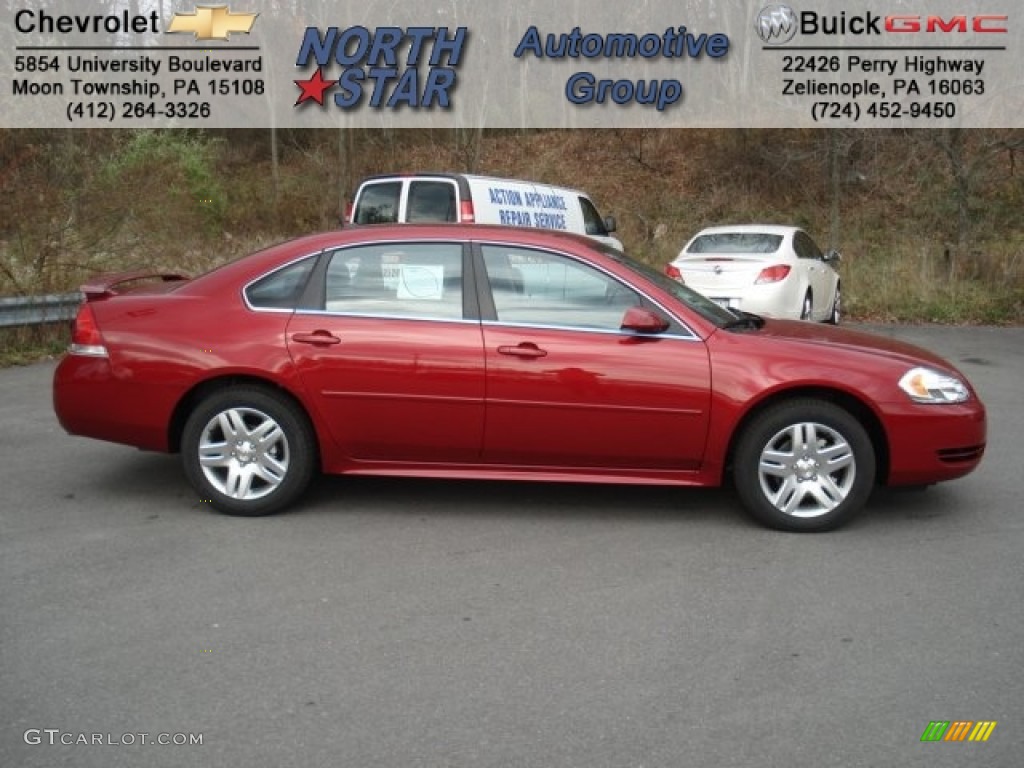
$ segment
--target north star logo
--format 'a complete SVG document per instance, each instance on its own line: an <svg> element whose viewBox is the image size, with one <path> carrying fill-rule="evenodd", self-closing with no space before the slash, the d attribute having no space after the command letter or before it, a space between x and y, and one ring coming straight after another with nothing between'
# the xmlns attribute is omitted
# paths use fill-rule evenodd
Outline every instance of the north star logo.
<svg viewBox="0 0 1024 768"><path fill-rule="evenodd" d="M193 33L196 40L228 40L231 33L249 34L258 15L254 13L232 13L226 4L215 6L196 6L194 13L175 13L167 32L172 33Z"/></svg>
<svg viewBox="0 0 1024 768"><path fill-rule="evenodd" d="M757 16L755 23L755 28L762 41L769 45L781 45L790 41L796 33L798 24L796 12L787 5L773 4L764 7Z"/></svg>
<svg viewBox="0 0 1024 768"><path fill-rule="evenodd" d="M344 110L367 106L373 109L448 109L469 35L467 27L400 27L388 26L371 29L361 26L342 28L332 26L325 29L307 26L294 64L301 70L315 64L316 68L309 78L292 80L299 91L294 107L300 107L311 102L323 107L328 103L324 93L331 90L334 106ZM333 64L341 65L340 75L325 77L325 72Z"/></svg>

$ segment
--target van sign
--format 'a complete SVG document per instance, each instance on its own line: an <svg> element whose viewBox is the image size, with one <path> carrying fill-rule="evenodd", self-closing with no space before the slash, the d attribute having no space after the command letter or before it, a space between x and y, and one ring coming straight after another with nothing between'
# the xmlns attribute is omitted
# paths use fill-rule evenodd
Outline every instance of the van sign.
<svg viewBox="0 0 1024 768"><path fill-rule="evenodd" d="M563 195L530 191L523 192L519 190L493 186L488 188L490 201L499 206L498 213L499 224L560 230L568 230L565 213L568 207Z"/></svg>

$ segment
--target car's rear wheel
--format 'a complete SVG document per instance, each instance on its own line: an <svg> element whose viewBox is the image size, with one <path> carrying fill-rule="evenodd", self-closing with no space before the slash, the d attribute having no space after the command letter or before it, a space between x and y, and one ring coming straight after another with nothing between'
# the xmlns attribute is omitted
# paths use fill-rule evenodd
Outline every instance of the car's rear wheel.
<svg viewBox="0 0 1024 768"><path fill-rule="evenodd" d="M875 453L867 432L849 412L827 401L802 399L785 402L771 407L756 416L741 435L734 456L734 478L737 491L745 507L754 517L770 527L790 531L821 531L833 529L844 523L864 505L872 489L875 475Z"/></svg>
<svg viewBox="0 0 1024 768"><path fill-rule="evenodd" d="M811 292L809 290L805 295L801 309L800 320L806 320L808 321L812 319L813 309L813 304Z"/></svg>
<svg viewBox="0 0 1024 768"><path fill-rule="evenodd" d="M312 432L304 413L292 400L258 388L245 387L220 390L203 400L187 420L182 437L182 453L185 472L200 496L226 514L250 516L266 515L281 510L296 499L305 489L313 474L315 462L315 445Z"/></svg>
<svg viewBox="0 0 1024 768"><path fill-rule="evenodd" d="M838 325L841 320L841 285L837 284L834 299L829 317L827 321L829 324Z"/></svg>

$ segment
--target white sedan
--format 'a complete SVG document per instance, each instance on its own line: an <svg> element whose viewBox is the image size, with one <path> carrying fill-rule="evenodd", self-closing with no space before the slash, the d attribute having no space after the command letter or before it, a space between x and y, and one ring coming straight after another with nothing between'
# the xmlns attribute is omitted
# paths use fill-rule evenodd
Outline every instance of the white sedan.
<svg viewBox="0 0 1024 768"><path fill-rule="evenodd" d="M838 323L841 315L841 297L840 276L833 266L841 259L839 253L833 250L823 253L807 233L797 227L766 225L739 225L704 229L689 241L676 259L665 268L667 274L725 307L774 317Z"/></svg>

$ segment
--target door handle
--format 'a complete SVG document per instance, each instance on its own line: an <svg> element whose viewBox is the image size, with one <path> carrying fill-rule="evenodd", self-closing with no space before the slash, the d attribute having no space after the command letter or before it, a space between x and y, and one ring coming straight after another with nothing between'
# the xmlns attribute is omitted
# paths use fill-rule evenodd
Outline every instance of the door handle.
<svg viewBox="0 0 1024 768"><path fill-rule="evenodd" d="M328 346L340 343L341 339L324 330L318 330L311 333L295 333L291 337L294 342L314 345L317 346Z"/></svg>
<svg viewBox="0 0 1024 768"><path fill-rule="evenodd" d="M528 342L524 342L514 346L499 346L497 350L499 354L524 358L540 358L548 355L547 351L540 348L535 344Z"/></svg>

